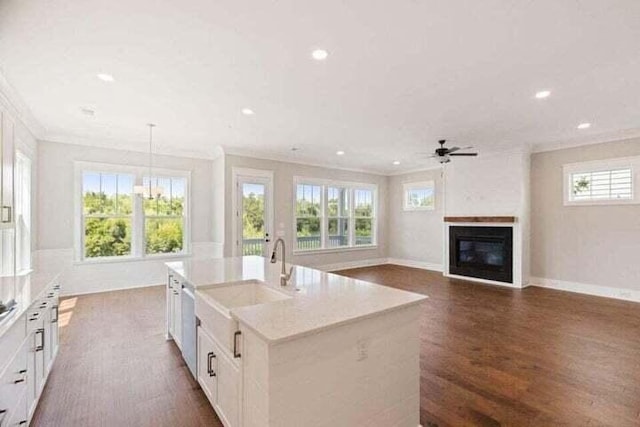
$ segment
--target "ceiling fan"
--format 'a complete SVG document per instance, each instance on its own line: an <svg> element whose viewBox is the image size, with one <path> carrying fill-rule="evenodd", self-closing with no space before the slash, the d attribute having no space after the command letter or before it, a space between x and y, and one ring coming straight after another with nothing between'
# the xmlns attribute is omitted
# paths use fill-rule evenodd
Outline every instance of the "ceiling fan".
<svg viewBox="0 0 640 427"><path fill-rule="evenodd" d="M461 150L465 150L473 148L472 146L462 148L458 147L454 147L450 148L444 147L446 140L439 140L440 147L436 149L434 153L429 157L436 158L441 164L447 163L451 161L450 156L477 156L479 153L462 153L457 151Z"/></svg>

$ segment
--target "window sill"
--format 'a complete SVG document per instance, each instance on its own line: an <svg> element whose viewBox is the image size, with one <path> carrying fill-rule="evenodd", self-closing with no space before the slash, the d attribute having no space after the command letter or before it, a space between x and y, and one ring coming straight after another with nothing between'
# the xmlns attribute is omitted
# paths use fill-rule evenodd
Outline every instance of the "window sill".
<svg viewBox="0 0 640 427"><path fill-rule="evenodd" d="M377 249L379 245L375 244L368 245L363 245L347 247L339 248L307 249L309 250L293 250L293 254L302 256L307 255L321 254L330 253L349 252L353 251L370 250Z"/></svg>
<svg viewBox="0 0 640 427"><path fill-rule="evenodd" d="M114 257L92 258L74 261L74 265L108 264L115 263L141 262L148 261L155 261L170 260L189 257L193 254L184 252L183 253L163 254L158 254L141 257L135 257L131 256L123 257Z"/></svg>
<svg viewBox="0 0 640 427"><path fill-rule="evenodd" d="M577 201L565 200L564 206L597 206L620 205L629 205L640 204L640 200L628 199L624 200L611 199L607 200L595 200Z"/></svg>
<svg viewBox="0 0 640 427"><path fill-rule="evenodd" d="M403 211L407 212L422 211L435 211L435 207L403 207Z"/></svg>

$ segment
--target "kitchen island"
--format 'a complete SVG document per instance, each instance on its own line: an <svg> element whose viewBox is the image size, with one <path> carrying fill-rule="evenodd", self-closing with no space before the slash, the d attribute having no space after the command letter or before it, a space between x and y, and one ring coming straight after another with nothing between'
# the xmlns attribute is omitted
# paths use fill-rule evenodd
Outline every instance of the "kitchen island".
<svg viewBox="0 0 640 427"><path fill-rule="evenodd" d="M168 263L169 273L167 287L167 334L174 339L185 355L197 352L197 361L192 371L224 424L228 426L417 426L419 422L419 308L424 296L300 266L293 266L293 276L286 286L280 285L281 263L272 264L260 256L185 261ZM195 351L189 342L195 336ZM190 309L189 299L193 299L194 309Z"/></svg>

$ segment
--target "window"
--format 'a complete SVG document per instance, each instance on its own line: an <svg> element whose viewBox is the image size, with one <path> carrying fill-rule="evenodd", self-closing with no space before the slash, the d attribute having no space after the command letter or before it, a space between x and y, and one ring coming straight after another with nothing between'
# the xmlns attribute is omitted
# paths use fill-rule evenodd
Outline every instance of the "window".
<svg viewBox="0 0 640 427"><path fill-rule="evenodd" d="M144 174L143 168L77 162L77 174L80 190L79 207L77 259L82 260L99 260L125 258L138 258L160 254L179 254L187 251L188 209L188 172L170 171L150 177ZM134 194L134 190L139 184L148 189L150 183L153 192L159 191L159 196L149 198L149 194Z"/></svg>
<svg viewBox="0 0 640 427"><path fill-rule="evenodd" d="M133 185L134 179L133 175L95 172L83 172L82 177L83 223L84 245L84 258L123 256L131 255L132 243Z"/></svg>
<svg viewBox="0 0 640 427"><path fill-rule="evenodd" d="M373 195L373 190L353 189L354 197L355 225L355 245L369 245L373 243L374 216Z"/></svg>
<svg viewBox="0 0 640 427"><path fill-rule="evenodd" d="M349 246L349 191L347 188L333 187L327 187L327 193L328 241L327 247L333 248Z"/></svg>
<svg viewBox="0 0 640 427"><path fill-rule="evenodd" d="M26 156L18 151L15 160L15 203L16 225L16 271L20 273L31 269L31 179L32 167L31 160Z"/></svg>
<svg viewBox="0 0 640 427"><path fill-rule="evenodd" d="M332 182L324 183L319 183L304 179L296 179L295 192L295 216L296 250L300 251L370 246L375 244L376 216L376 198L377 190L375 186Z"/></svg>
<svg viewBox="0 0 640 427"><path fill-rule="evenodd" d="M403 207L405 211L421 210L435 210L435 186L434 181L427 181L425 182L407 183L403 184L403 192L404 196L403 203Z"/></svg>
<svg viewBox="0 0 640 427"><path fill-rule="evenodd" d="M637 197L635 197L635 182L634 169L640 166L640 157L635 158L613 159L601 161L572 164L564 166L564 199L565 205L584 205L607 204L637 203Z"/></svg>
<svg viewBox="0 0 640 427"><path fill-rule="evenodd" d="M151 177L151 188L162 188L162 196L151 199L147 197L144 198L145 248L145 254L174 253L182 252L183 248L184 212L186 178L160 177ZM143 177L143 186L149 188L149 177Z"/></svg>
<svg viewBox="0 0 640 427"><path fill-rule="evenodd" d="M303 250L314 249L318 249L322 247L321 231L322 215L321 209L322 197L322 187L315 185L308 185L302 184L297 186L296 203L296 226L297 248Z"/></svg>

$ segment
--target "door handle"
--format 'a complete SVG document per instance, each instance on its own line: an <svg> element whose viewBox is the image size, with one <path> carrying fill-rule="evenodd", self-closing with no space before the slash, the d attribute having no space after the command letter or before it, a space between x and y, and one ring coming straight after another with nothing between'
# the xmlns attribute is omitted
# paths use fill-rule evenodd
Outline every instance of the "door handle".
<svg viewBox="0 0 640 427"><path fill-rule="evenodd" d="M12 207L10 206L2 206L2 223L8 223L12 222Z"/></svg>

